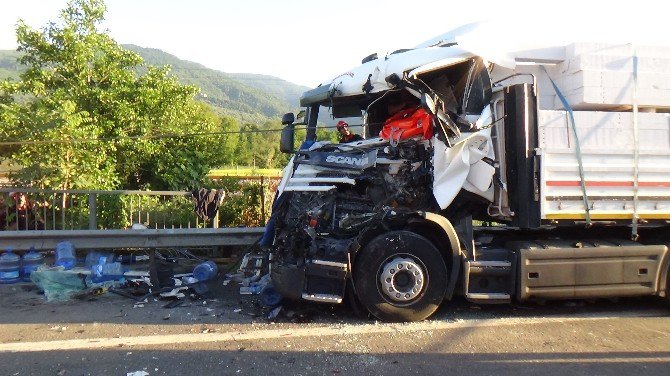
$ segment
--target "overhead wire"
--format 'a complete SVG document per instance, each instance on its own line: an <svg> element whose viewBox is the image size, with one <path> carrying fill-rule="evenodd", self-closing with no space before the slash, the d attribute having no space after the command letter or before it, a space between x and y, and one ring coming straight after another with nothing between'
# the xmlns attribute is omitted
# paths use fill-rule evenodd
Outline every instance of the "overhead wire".
<svg viewBox="0 0 670 376"><path fill-rule="evenodd" d="M54 140L29 140L7 141L0 141L0 146L42 145L45 144L60 144L75 143L98 142L105 142L131 140L156 139L185 138L196 137L219 136L235 134L262 133L281 132L283 128L270 128L268 129L252 129L236 131L227 131L200 133L170 134L149 135L127 136L108 137L98 138L81 138ZM329 129L336 128L336 126L323 126L319 129ZM301 127L294 130L306 130L306 128Z"/></svg>

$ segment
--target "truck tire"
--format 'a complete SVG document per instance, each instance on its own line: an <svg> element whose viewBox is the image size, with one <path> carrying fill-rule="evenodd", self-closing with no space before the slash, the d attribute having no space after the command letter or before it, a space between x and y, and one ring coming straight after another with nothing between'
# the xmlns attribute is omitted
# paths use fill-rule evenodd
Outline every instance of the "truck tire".
<svg viewBox="0 0 670 376"><path fill-rule="evenodd" d="M345 303L351 310L356 317L360 319L371 319L370 314L366 307L361 303L358 296L355 291L353 284L353 281L350 279L346 282Z"/></svg>
<svg viewBox="0 0 670 376"><path fill-rule="evenodd" d="M426 238L408 231L394 231L376 237L356 256L354 268L354 284L360 301L372 315L381 320L391 322L416 321L425 319L435 312L444 298L448 280L448 273L443 257L436 247Z"/></svg>

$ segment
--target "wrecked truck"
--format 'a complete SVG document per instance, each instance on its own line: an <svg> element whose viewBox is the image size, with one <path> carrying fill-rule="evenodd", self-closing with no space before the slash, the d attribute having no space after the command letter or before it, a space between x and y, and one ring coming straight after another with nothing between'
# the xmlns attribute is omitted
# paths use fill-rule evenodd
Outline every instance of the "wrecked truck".
<svg viewBox="0 0 670 376"><path fill-rule="evenodd" d="M386 321L414 321L428 318L443 303L458 295L482 305L532 300L602 298L649 295L668 297L670 226L670 141L667 114L670 102L650 103L640 97L640 65L634 50L624 47L574 44L487 56L450 33L415 47L365 58L361 65L303 94L300 101L304 110L297 123L294 114L284 115L281 149L294 155L284 170L266 232L271 277L275 288L288 298L334 304L348 301L356 309ZM431 136L379 137L389 115L386 102L398 95L410 96L430 117ZM609 75L623 77L616 93L629 93L612 99L589 96L584 85L583 92L559 88L587 76L600 68L580 65L624 60L623 65ZM338 119L357 119L365 140L338 144L315 139L319 113ZM306 136L298 149L294 148L295 126L305 126Z"/></svg>

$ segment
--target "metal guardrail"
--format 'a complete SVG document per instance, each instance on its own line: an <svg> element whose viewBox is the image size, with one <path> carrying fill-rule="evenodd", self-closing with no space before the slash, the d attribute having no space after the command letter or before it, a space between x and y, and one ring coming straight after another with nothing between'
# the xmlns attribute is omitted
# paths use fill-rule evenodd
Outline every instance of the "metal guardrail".
<svg viewBox="0 0 670 376"><path fill-rule="evenodd" d="M178 191L102 190L49 190L13 187L0 189L0 249L26 250L32 247L39 250L53 250L58 242L66 240L71 241L77 249L148 248L241 246L253 244L265 232L263 227L219 227L219 215L208 221L201 220L194 211L194 203L190 192Z"/></svg>
<svg viewBox="0 0 670 376"><path fill-rule="evenodd" d="M58 242L67 240L73 243L76 248L85 250L92 249L152 248L199 247L234 246L245 246L253 244L265 232L263 227L256 228L201 228L179 229L99 230L46 230L10 231L0 232L0 249L28 250L32 247L38 250L53 250Z"/></svg>

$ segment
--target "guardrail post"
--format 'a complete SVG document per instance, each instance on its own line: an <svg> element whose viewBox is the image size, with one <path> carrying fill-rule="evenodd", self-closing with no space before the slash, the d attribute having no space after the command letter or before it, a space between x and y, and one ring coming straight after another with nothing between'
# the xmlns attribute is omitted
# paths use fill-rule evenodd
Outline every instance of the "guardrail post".
<svg viewBox="0 0 670 376"><path fill-rule="evenodd" d="M219 228L219 212L218 209L213 219L212 220L212 228Z"/></svg>
<svg viewBox="0 0 670 376"><path fill-rule="evenodd" d="M261 214L262 222L261 224L263 227L266 223L265 206L265 189L264 178L265 177L261 176L260 182L260 186L261 206Z"/></svg>
<svg viewBox="0 0 670 376"><path fill-rule="evenodd" d="M89 217L89 230L93 230L97 229L97 203L96 196L98 196L94 193L89 193L88 197Z"/></svg>

